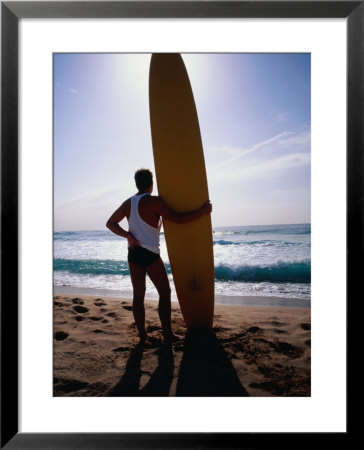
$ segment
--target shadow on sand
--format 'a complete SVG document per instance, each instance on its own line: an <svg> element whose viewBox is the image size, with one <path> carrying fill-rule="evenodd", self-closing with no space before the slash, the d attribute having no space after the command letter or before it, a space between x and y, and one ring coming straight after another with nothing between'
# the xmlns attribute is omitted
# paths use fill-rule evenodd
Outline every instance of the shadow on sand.
<svg viewBox="0 0 364 450"><path fill-rule="evenodd" d="M201 397L205 396L218 397L225 396L229 397L236 396L247 396L249 395L241 383L235 369L213 331L208 329L190 328L187 333L184 346L184 353L181 364L178 379L176 391L176 396L197 396Z"/></svg>
<svg viewBox="0 0 364 450"><path fill-rule="evenodd" d="M151 377L147 384L139 391L139 396L168 396L172 382L173 378L174 364L174 360L173 353L171 345L163 345L160 349L159 353L158 362L158 366L154 372L153 372Z"/></svg>
<svg viewBox="0 0 364 450"><path fill-rule="evenodd" d="M173 377L174 363L172 348L173 347L165 345L160 348L158 359L158 365L147 384L140 390L140 380L142 375L141 364L144 348L143 344L138 344L131 353L123 376L119 382L114 388L110 394L113 397L157 396L168 396Z"/></svg>
<svg viewBox="0 0 364 450"><path fill-rule="evenodd" d="M241 383L235 369L213 331L208 329L197 329L190 328L187 333L184 344L183 355L177 381L176 396L217 397L248 396L247 392ZM141 365L144 348L143 344L138 344L131 353L127 363L124 375L110 393L111 397L164 396L169 396L174 373L174 360L172 346L165 345L159 348L158 365L148 382L144 387L140 389L140 382L142 374Z"/></svg>

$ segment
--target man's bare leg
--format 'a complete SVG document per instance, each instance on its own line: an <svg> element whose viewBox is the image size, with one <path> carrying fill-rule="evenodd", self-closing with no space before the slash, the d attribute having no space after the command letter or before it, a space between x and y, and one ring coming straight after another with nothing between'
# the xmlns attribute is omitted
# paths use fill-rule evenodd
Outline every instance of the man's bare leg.
<svg viewBox="0 0 364 450"><path fill-rule="evenodd" d="M149 336L145 328L145 312L144 301L146 286L146 271L144 268L137 265L129 262L130 274L133 287L133 313L136 325L140 339L143 343Z"/></svg>
<svg viewBox="0 0 364 450"><path fill-rule="evenodd" d="M146 269L151 280L155 286L159 294L159 303L158 310L163 332L165 342L170 342L182 339L182 338L172 332L171 323L171 291L167 274L163 261L159 257L159 259L146 268Z"/></svg>

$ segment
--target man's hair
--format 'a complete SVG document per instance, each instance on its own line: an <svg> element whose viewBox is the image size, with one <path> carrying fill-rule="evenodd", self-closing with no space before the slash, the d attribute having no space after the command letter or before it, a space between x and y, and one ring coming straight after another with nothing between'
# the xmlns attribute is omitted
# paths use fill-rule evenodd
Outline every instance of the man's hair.
<svg viewBox="0 0 364 450"><path fill-rule="evenodd" d="M140 191L148 188L152 185L153 181L153 176L152 172L148 169L138 169L135 173L134 177L136 185L136 186Z"/></svg>

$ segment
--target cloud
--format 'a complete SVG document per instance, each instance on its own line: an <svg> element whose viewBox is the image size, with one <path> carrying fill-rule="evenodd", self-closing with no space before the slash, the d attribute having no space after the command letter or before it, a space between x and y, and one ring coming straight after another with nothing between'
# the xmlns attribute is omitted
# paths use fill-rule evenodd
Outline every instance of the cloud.
<svg viewBox="0 0 364 450"><path fill-rule="evenodd" d="M282 149L290 149L294 148L296 149L298 148L310 150L311 140L311 134L310 130L308 130L298 133L293 133L289 136L287 136L279 141L280 147Z"/></svg>
<svg viewBox="0 0 364 450"><path fill-rule="evenodd" d="M264 180L277 177L280 173L310 164L310 153L294 153L277 158L246 165L242 167L234 168L228 171L223 171L215 172L211 174L209 172L209 181L212 182L224 181L229 183L238 180L242 182L265 179Z"/></svg>
<svg viewBox="0 0 364 450"><path fill-rule="evenodd" d="M73 94L77 94L80 92L76 89L72 88L70 88L69 91L70 92Z"/></svg>
<svg viewBox="0 0 364 450"><path fill-rule="evenodd" d="M228 165L243 157L255 152L260 149L274 145L274 150L284 150L294 148L297 152L297 148L302 149L304 147L309 149L310 141L310 132L296 133L292 131L283 131L283 132L263 141L257 143L247 149L240 149L237 147L224 146L219 148L219 152L227 154L234 155L211 169L213 171L220 169Z"/></svg>
<svg viewBox="0 0 364 450"><path fill-rule="evenodd" d="M255 179L260 178L266 178L273 175L274 176L278 174L283 171L288 170L299 167L305 166L310 164L310 154L306 153L294 153L275 159L263 162L254 166L247 166L245 172L245 178Z"/></svg>

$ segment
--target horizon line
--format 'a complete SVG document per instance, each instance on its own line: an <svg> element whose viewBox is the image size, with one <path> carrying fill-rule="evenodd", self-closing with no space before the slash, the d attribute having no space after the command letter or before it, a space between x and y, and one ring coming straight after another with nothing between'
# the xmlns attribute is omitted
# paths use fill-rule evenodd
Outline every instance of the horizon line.
<svg viewBox="0 0 364 450"><path fill-rule="evenodd" d="M262 224L240 225L226 225L212 226L212 231L216 228L238 227L254 227L275 226L300 225L311 225L311 222L299 222L295 223L278 223ZM74 229L54 230L53 228L53 233L75 232L90 232L103 231L107 230L106 225L105 228L99 229ZM110 230L109 231L112 233Z"/></svg>

